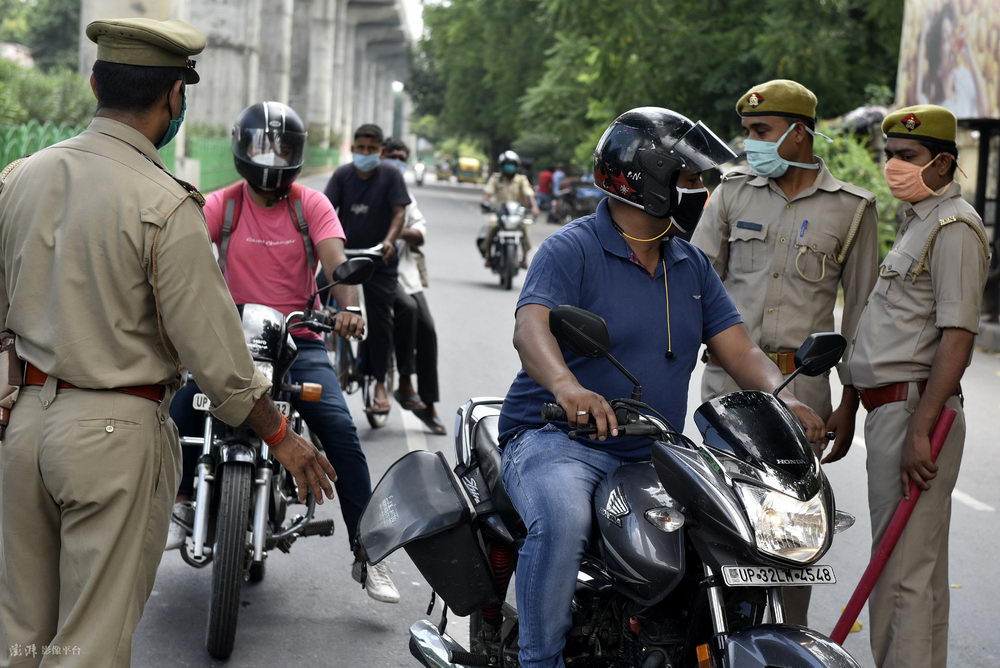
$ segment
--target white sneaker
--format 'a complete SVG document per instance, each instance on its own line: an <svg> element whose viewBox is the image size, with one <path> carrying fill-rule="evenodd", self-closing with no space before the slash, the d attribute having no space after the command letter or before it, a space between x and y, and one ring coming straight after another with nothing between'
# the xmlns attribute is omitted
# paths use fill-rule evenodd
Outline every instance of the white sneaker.
<svg viewBox="0 0 1000 668"><path fill-rule="evenodd" d="M390 570L388 564L384 561L374 565L368 565L365 574L364 562L356 560L352 566L352 576L354 580L362 584L368 595L375 600L387 603L399 603L400 595L389 574Z"/></svg>
<svg viewBox="0 0 1000 668"><path fill-rule="evenodd" d="M193 504L189 501L178 502L173 505L172 515L164 550L169 550L178 549L182 547L188 534L188 530L174 519L173 516L179 517L190 525L193 522L194 512Z"/></svg>

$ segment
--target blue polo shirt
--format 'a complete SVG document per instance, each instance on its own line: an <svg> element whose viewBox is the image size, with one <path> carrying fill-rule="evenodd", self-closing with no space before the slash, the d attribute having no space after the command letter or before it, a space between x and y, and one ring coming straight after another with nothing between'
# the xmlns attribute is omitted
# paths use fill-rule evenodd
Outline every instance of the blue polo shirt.
<svg viewBox="0 0 1000 668"><path fill-rule="evenodd" d="M679 431L683 429L686 412L688 385L702 343L743 320L705 254L698 248L678 238L667 237L661 247L666 266L669 297L673 359L668 359L667 304L662 263L652 277L636 259L627 243L613 225L605 198L594 213L564 226L540 245L531 263L516 307L537 303L551 309L561 305L573 305L603 316L609 328L613 354L637 377L643 388L643 400L665 415ZM521 369L506 395L499 422L502 444L523 428L544 426L540 413L542 402L553 402L555 397ZM562 349L569 368L583 386L609 399L630 397L632 385L607 359L586 359ZM590 445L626 457L649 458L650 440L638 437L608 438L605 442L580 439Z"/></svg>

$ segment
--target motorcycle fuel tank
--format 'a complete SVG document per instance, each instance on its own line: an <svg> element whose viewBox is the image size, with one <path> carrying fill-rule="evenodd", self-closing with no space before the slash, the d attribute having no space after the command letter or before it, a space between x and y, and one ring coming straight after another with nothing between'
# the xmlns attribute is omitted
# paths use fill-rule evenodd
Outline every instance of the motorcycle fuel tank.
<svg viewBox="0 0 1000 668"><path fill-rule="evenodd" d="M669 532L659 529L646 516L648 511L661 508L660 515L668 515L676 521L683 522L679 505L663 488L652 465L648 462L623 465L609 474L596 490L594 500L598 526L602 540L601 551L608 571L614 576L621 592L644 605L652 605L661 600L674 588L683 576L685 565L684 527L680 526Z"/></svg>

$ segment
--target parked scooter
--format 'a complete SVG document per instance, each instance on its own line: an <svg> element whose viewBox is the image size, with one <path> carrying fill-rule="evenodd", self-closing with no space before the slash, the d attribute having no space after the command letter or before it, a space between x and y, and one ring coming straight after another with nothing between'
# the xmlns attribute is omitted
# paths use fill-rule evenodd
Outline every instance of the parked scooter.
<svg viewBox="0 0 1000 668"><path fill-rule="evenodd" d="M739 391L704 403L694 414L704 444L690 441L643 400L640 384L612 355L607 326L599 316L564 305L551 311L550 327L560 344L585 357L609 359L634 385L631 398L611 400L623 435L650 437L652 462L625 464L609 474L594 494L594 531L580 568L564 656L567 665L661 668L687 666L718 668L859 668L848 652L814 630L783 624L782 586L835 584L834 568L818 562L829 549L834 533L853 524L853 518L835 510L833 491L797 420L776 396L796 375L818 376L833 367L843 354L847 342L838 333L812 334L796 353L797 371L773 393ZM473 399L460 409L456 425L457 465L452 472L441 453L413 452L396 461L377 486L361 520L360 538L373 564L402 546L446 607L439 622L417 621L410 629L410 651L425 667L518 666L518 612L504 600L525 530L502 485L497 426L501 399ZM468 651L446 633L448 607L459 616L471 615ZM541 408L544 420L566 422L562 407L548 403ZM591 425L568 433L571 438L594 433Z"/></svg>
<svg viewBox="0 0 1000 668"><path fill-rule="evenodd" d="M182 437L183 446L203 449L196 468L194 524L189 525L177 516L173 517L191 533L180 550L185 563L198 568L213 564L206 639L207 652L216 659L227 659L234 648L242 582L263 580L268 551L276 548L287 553L298 538L315 535L330 536L334 531L333 519L314 520L315 500L309 491L306 512L285 522L289 505L299 502L293 477L270 454L269 447L247 427L230 427L206 411L203 437ZM300 326L318 332L332 331L331 319L324 311L310 311L316 292L306 303L308 308L287 315L261 304L246 304L240 307L245 339L257 369L272 380L271 395L282 414L289 418L291 428L308 440L312 436L290 401L293 396L304 401L319 401L323 388L317 384L290 384L287 374L296 356L296 347L288 332ZM364 283L370 277L375 265L369 258L350 259L334 271L332 285ZM208 411L212 408L207 396L198 392L193 399L194 409ZM322 446L313 438L314 444L322 450Z"/></svg>
<svg viewBox="0 0 1000 668"><path fill-rule="evenodd" d="M533 224L532 219L526 215L526 207L516 202L511 201L500 204L496 209L485 203L481 203L482 212L496 216L498 226L490 247L485 250L492 271L499 275L501 288L511 290L514 276L518 273L522 258L522 237L526 233L523 226ZM482 251L485 235L485 229L477 241L477 245Z"/></svg>
<svg viewBox="0 0 1000 668"><path fill-rule="evenodd" d="M556 214L552 221L557 224L564 225L578 218L594 213L601 200L605 197L605 193L596 187L593 183L580 180L576 180L568 184L567 190L558 196L555 208Z"/></svg>

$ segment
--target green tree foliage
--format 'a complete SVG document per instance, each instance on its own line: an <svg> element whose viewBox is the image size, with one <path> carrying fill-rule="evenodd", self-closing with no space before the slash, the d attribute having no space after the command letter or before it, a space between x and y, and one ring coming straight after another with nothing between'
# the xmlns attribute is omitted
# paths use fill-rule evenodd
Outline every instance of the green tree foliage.
<svg viewBox="0 0 1000 668"><path fill-rule="evenodd" d="M474 141L493 156L511 145L518 135L520 103L525 91L541 76L545 62L544 54L552 35L541 0L453 0L449 4L429 5L424 9L424 23L431 37L420 44L409 88L413 90L418 113L437 116L442 126L448 128L449 134Z"/></svg>
<svg viewBox="0 0 1000 668"><path fill-rule="evenodd" d="M11 62L0 60L0 124L18 124L32 120L42 123L65 124L77 126L86 124L93 115L97 104L87 81L76 73L65 70L47 74L34 69L23 68Z"/></svg>
<svg viewBox="0 0 1000 668"><path fill-rule="evenodd" d="M24 0L0 0L0 42L11 42L21 44L27 44L26 36L27 32L27 14L31 4Z"/></svg>
<svg viewBox="0 0 1000 668"><path fill-rule="evenodd" d="M26 18L27 23L26 42L31 49L33 58L39 67L47 71L62 69L76 70L78 62L80 19L80 0L30 0Z"/></svg>
<svg viewBox="0 0 1000 668"><path fill-rule="evenodd" d="M600 0L455 0L425 8L425 23L429 36L420 46L410 90L414 91L419 113L438 117L449 131L475 139L487 146L517 138L520 145L540 151L539 157L587 162L595 141L611 119L629 108L646 105L666 106L706 122L722 136L738 135L739 125L734 109L736 98L753 84L774 78L795 78L819 96L821 117L839 115L894 87L904 0L633 0L625 6Z"/></svg>

